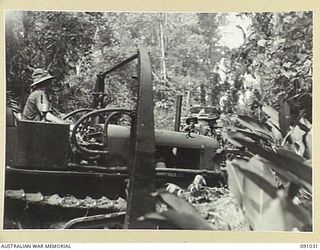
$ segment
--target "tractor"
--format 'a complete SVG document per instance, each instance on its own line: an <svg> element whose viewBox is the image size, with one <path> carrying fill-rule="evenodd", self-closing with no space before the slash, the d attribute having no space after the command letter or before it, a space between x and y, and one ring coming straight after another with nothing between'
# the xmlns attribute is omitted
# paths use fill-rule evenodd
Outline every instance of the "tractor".
<svg viewBox="0 0 320 250"><path fill-rule="evenodd" d="M226 174L220 167L220 163L214 160L220 143L212 138L196 134L191 134L180 132L154 129L152 75L149 54L142 46L135 54L97 76L92 107L85 107L71 112L62 119L74 118L74 123L70 125L38 121L29 121L20 119L19 112L13 107L11 101L7 99L6 116L5 196L4 213L4 229L75 228L103 229L126 228L155 228L147 223L138 221L137 218L155 209L155 200L150 194L167 183L174 183L185 188L197 174L204 175L209 186L223 186L227 184ZM137 63L137 100L134 109L105 107L105 77L133 61ZM121 124L121 119L127 120L126 124Z"/></svg>

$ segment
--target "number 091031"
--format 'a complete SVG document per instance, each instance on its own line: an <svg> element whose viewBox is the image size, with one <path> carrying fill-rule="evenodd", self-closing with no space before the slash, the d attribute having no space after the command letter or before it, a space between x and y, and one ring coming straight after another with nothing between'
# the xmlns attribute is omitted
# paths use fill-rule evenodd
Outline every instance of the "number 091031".
<svg viewBox="0 0 320 250"><path fill-rule="evenodd" d="M300 248L305 249L314 249L318 248L318 244L314 243L311 243L307 244L300 244Z"/></svg>

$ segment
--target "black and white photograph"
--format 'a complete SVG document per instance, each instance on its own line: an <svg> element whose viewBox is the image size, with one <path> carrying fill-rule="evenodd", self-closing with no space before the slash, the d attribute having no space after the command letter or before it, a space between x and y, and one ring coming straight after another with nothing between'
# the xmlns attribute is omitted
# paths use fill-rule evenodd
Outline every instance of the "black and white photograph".
<svg viewBox="0 0 320 250"><path fill-rule="evenodd" d="M313 11L243 12L153 12L26 10L6 9L4 13L5 95L5 152L3 172L3 230L88 230L200 230L250 232L314 232L314 175L312 158L313 84Z"/></svg>

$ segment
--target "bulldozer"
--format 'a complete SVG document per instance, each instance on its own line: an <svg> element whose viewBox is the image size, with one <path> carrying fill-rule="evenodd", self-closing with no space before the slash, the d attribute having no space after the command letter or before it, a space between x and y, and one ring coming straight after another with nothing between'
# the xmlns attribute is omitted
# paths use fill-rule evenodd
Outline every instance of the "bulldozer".
<svg viewBox="0 0 320 250"><path fill-rule="evenodd" d="M197 175L204 175L209 186L224 186L228 183L226 173L221 169L219 163L214 160L220 143L212 138L196 134L192 135L181 132L155 129L154 124L152 81L151 65L148 51L141 46L135 54L97 76L92 107L87 107L75 110L63 117L64 120L75 116L73 125L23 120L7 99L6 118L5 196L4 203L4 229L71 229L75 228L94 229L134 229L138 228L149 229L155 226L136 220L146 213L154 211L156 204L154 199L150 194L170 182L185 188ZM136 61L137 89L136 106L132 109L105 107L105 79L108 74L112 74L126 65ZM128 121L125 125L118 123L123 116Z"/></svg>

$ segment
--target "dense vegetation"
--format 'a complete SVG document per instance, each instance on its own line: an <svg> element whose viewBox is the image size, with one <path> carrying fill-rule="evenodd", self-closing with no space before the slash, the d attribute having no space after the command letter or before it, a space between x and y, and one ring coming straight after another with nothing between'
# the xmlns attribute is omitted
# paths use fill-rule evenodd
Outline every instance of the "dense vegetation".
<svg viewBox="0 0 320 250"><path fill-rule="evenodd" d="M156 126L172 129L175 96L190 91L190 104L218 105L220 97L228 90L232 90L234 110L248 113L248 107L254 110L250 115L257 115L259 111L254 109L265 103L278 109L281 102L287 101L292 108L294 115L298 115L300 110L305 109L307 116L311 120L312 68L312 12L239 14L238 29L243 32L243 43L233 49L221 43L224 25L228 25L228 14L219 14L135 13L62 12L6 12L6 66L7 90L12 91L14 96L19 98L22 106L27 95L33 69L37 67L44 67L57 77L57 84L60 88L60 94L55 96L55 105L62 112L67 112L77 108L91 106L92 92L96 75L135 52L138 45L142 44L148 47L152 60L155 97ZM112 76L106 82L109 102L115 105L121 104L130 105L134 83L131 77L132 72L128 70ZM240 103L238 99L248 89L252 94L250 100ZM241 19L249 21L248 27L241 27ZM256 99L255 105L251 108L252 100Z"/></svg>
<svg viewBox="0 0 320 250"><path fill-rule="evenodd" d="M57 77L56 85L59 90L53 101L56 107L62 112L66 113L78 108L91 106L96 75L134 53L139 45L145 45L150 52L153 78L156 127L161 128L173 129L175 109L175 98L178 93L184 95L183 109L185 113L188 105L219 106L219 100L228 92L231 97L228 110L232 115L225 116L224 121L229 127L228 138L235 148L234 153L227 163L230 173L239 172L234 178L239 185L233 190L239 199L242 207L246 210L253 229L260 230L299 230L308 231L312 229L312 149L311 145L312 117L312 93L313 37L312 12L262 13L243 13L235 15L238 21L234 25L242 35L242 43L232 47L223 43L223 29L229 25L230 15L226 14L166 13L138 13L60 12L6 12L6 69L7 91L23 106L27 96L33 70L38 67L46 68ZM119 106L133 106L135 81L132 77L134 65L130 66L106 79L107 104ZM251 199L260 201L260 213L256 214L257 209L252 209ZM270 225L271 218L276 218L279 224ZM265 196L255 197L255 191ZM247 190L251 185L256 185L253 189ZM278 217L274 217L275 211L279 212ZM234 159L235 155L242 160ZM243 175L248 182L242 180Z"/></svg>

